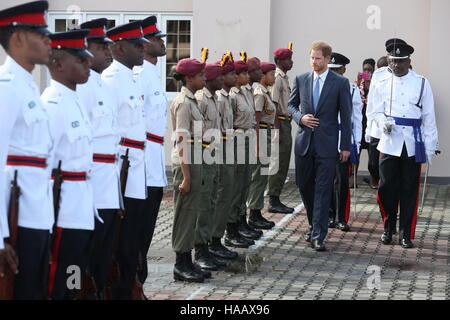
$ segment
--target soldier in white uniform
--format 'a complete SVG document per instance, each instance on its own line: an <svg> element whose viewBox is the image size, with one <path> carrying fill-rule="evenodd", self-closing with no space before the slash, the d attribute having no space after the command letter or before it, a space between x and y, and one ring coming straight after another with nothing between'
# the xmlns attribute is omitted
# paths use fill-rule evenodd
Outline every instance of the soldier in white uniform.
<svg viewBox="0 0 450 320"><path fill-rule="evenodd" d="M8 237L8 223L6 219L6 210L9 200L10 183L16 171L18 185L20 189L17 240L17 252L19 263L19 272L15 278L14 299L45 299L48 268L50 231L54 222L50 178L50 172L47 167L52 143L50 134L48 117L41 102L39 89L33 80L31 72L37 64L45 64L49 61L50 51L50 41L44 16L48 6L48 1L38 1L0 11L0 41L7 54L6 62L0 69L0 132L1 136L0 149L0 194L1 198L0 217L0 253L0 274L8 268L16 269L15 255L7 242L4 252L3 236ZM3 266L6 254L10 265Z"/></svg>
<svg viewBox="0 0 450 320"><path fill-rule="evenodd" d="M148 42L143 36L140 20L130 23L115 27L107 31L107 37L116 42L112 47L114 61L102 74L102 79L113 88L118 95L118 104L117 119L118 131L121 138L119 150L119 168L122 164L122 157L128 149L130 165L124 198L125 216L122 222L119 241L119 257L120 279L116 297L120 299L131 299L132 286L136 283L139 246L137 229L144 223L142 207L147 197L146 178L145 149L146 139L145 117L143 106L145 96L139 81L133 74L133 67L143 64L144 53L143 44Z"/></svg>
<svg viewBox="0 0 450 320"><path fill-rule="evenodd" d="M157 65L158 57L162 57L166 55L166 49L163 38L167 35L161 32L157 27L157 20L154 15L142 21L143 35L149 42L144 45L144 62L142 66L136 67L134 69L135 76L139 76L143 87L145 96L144 107L146 119L147 140L146 144L145 155L146 168L152 168L146 171L147 190L148 196L144 206L144 216L145 222L142 226L139 237L140 251L139 257L141 261L138 271L139 280L144 284L148 276L147 263L147 253L151 244L159 211L164 189L168 184L165 165L164 139L167 129L167 114L168 102L162 80L160 74L160 69Z"/></svg>
<svg viewBox="0 0 450 320"><path fill-rule="evenodd" d="M51 134L54 145L52 152L52 160L50 168L57 168L61 162L62 178L60 206L54 237L48 287L50 297L55 300L66 299L74 299L79 291L67 287L67 278L75 271L71 271L70 266L78 266L83 275L88 262L89 247L95 223L96 210L94 204L92 184L88 178L92 167L92 133L88 113L77 95L76 86L87 81L89 76L89 62L88 58L93 56L85 48L87 30L74 30L50 35L53 51L48 65L52 78L50 85L43 93L41 97L49 116Z"/></svg>
<svg viewBox="0 0 450 320"><path fill-rule="evenodd" d="M434 102L432 91L427 79L410 71L411 60L410 56L414 51L413 47L403 42L394 41L385 48L389 54L389 68L394 72L382 78L375 84L373 90L371 115L379 127L384 129L377 149L382 153L380 160L380 174L381 180L378 192L378 200L384 223L384 232L380 240L385 244L392 243L393 221L399 201L400 207L399 242L405 249L413 247L417 215L421 168L421 164L426 162L430 163L432 157L435 153L438 141L438 137L435 119Z"/></svg>
<svg viewBox="0 0 450 320"><path fill-rule="evenodd" d="M362 109L363 105L359 89L355 84L351 84L350 89L352 100L352 146L350 158L346 163L338 163L336 167L336 175L331 206L330 208L329 227L332 228L336 227L340 230L346 232L350 230L348 223L350 215L350 195L349 178L352 168L352 164L359 164L360 144L362 136L362 118L363 120ZM328 67L333 71L343 76L346 71L346 65L351 62L348 58L341 54L333 52ZM338 220L336 223L336 215Z"/></svg>
<svg viewBox="0 0 450 320"><path fill-rule="evenodd" d="M117 210L121 208L121 202L119 172L117 165L118 144L120 140L117 129L117 101L115 93L101 78L101 73L112 63L112 55L110 47L112 40L106 37L106 31L107 19L102 18L86 22L79 26L83 29L89 29L88 39L88 49L94 56L91 61L90 77L87 83L77 86L77 91L82 102L85 107L91 121L93 140L93 163L90 177L94 192L94 203L103 222L96 220L89 267L90 275L94 278L98 297L102 297L107 277L108 267L111 262L113 246L113 237Z"/></svg>

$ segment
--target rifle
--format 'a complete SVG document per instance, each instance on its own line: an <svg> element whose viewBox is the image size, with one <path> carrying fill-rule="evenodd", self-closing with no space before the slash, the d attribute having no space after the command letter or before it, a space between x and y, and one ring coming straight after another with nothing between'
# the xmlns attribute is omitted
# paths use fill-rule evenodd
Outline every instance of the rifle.
<svg viewBox="0 0 450 320"><path fill-rule="evenodd" d="M53 235L55 234L55 229L57 224L60 206L61 191L61 187L63 180L63 176L61 168L62 162L63 161L59 160L57 169L53 169L52 174L53 179L54 177L53 192L54 216L54 220Z"/></svg>
<svg viewBox="0 0 450 320"><path fill-rule="evenodd" d="M124 217L125 213L124 209L118 209L116 213L115 219L113 239L113 247L112 262L109 267L107 283L106 282L104 295L105 299L109 300L113 299L113 288L115 284L120 278L120 269L118 261L119 251L119 238L121 226L121 223ZM121 158L123 160L120 171L120 175L121 193L123 197L125 194L126 187L128 176L128 171L130 166L129 157L129 149L127 148L125 155L122 155Z"/></svg>
<svg viewBox="0 0 450 320"><path fill-rule="evenodd" d="M18 172L16 169L14 173L14 178L11 182L11 188L9 204L8 211L8 222L10 234L9 238L4 240L15 249L17 245L18 231L19 202L20 192L20 188L17 183L17 178ZM6 268L5 273L5 277L2 279L0 279L0 300L12 300L14 296L14 280L15 274L9 269L11 268Z"/></svg>

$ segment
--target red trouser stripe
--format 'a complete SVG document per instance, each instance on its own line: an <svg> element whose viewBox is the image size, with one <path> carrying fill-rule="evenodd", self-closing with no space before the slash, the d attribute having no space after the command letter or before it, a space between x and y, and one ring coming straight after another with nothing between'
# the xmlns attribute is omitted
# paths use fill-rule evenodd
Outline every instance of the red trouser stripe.
<svg viewBox="0 0 450 320"><path fill-rule="evenodd" d="M61 241L63 229L58 227L57 227L55 231L56 231L55 238L53 243L52 252L51 262L49 271L48 282L48 294L50 298L53 292L55 282L56 272L58 264L58 258Z"/></svg>
<svg viewBox="0 0 450 320"><path fill-rule="evenodd" d="M411 226L410 235L411 240L414 240L415 236L415 232L417 220L417 216L419 204L420 188L420 173L419 174L417 190L416 199L416 201L415 209L414 209L412 222ZM419 171L420 172L421 172L422 165L420 165L419 168L420 168Z"/></svg>

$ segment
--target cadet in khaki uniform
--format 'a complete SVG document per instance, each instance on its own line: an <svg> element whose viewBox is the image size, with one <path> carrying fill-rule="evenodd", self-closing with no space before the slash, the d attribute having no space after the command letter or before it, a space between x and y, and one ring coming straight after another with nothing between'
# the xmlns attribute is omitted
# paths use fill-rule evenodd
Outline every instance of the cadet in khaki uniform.
<svg viewBox="0 0 450 320"><path fill-rule="evenodd" d="M274 57L277 68L275 74L276 79L271 91L271 96L273 101L277 107L277 116L279 123L279 148L278 157L271 157L271 169L276 167L278 170L268 177L269 212L274 213L291 213L295 210L286 206L280 201L280 196L288 173L292 148L292 132L291 119L287 107L291 90L287 73L293 67L292 54L292 49L280 48L274 51ZM278 163L274 165L272 161L277 161Z"/></svg>
<svg viewBox="0 0 450 320"><path fill-rule="evenodd" d="M203 182L201 194L201 202L196 225L195 236L195 261L202 269L211 270L216 270L225 264L211 256L208 249L208 245L212 240L212 236L215 218L215 205L217 190L217 165L215 157L215 145L220 142L220 133L219 128L220 120L215 92L221 89L223 85L222 65L213 63L205 65L205 77L206 83L204 88L196 92L195 96L198 103L198 107L204 118L204 127L203 144L208 149L204 151L203 168ZM205 51L202 55L206 61L208 49L204 49Z"/></svg>
<svg viewBox="0 0 450 320"><path fill-rule="evenodd" d="M255 99L255 108L257 127L256 125L257 139L257 165L253 167L252 178L247 201L247 205L250 210L249 225L256 228L263 229L270 229L276 224L263 218L261 214L261 210L264 206L264 193L268 180L271 145L272 130L275 126L278 130L278 121L276 121L276 107L270 96L269 87L273 85L275 81L275 75L276 65L262 61L261 68L263 75L261 81L255 85L254 95ZM266 144L261 140L266 138Z"/></svg>
<svg viewBox="0 0 450 320"><path fill-rule="evenodd" d="M234 247L247 248L255 242L248 238L257 236L249 232L239 231L238 226L239 221L246 220L246 205L245 203L251 179L251 174L249 162L249 143L244 141L247 137L250 140L255 140L255 134L254 130L255 124L255 118L254 109L244 87L249 83L248 69L248 65L244 58L244 61L234 61L235 70L238 76L236 84L230 91L231 102L234 116L233 125L235 132L235 160L236 166L232 207L227 226L226 231L225 245ZM243 234L246 234L247 238Z"/></svg>
<svg viewBox="0 0 450 320"><path fill-rule="evenodd" d="M220 117L219 123L222 136L222 143L218 151L222 157L222 161L218 166L218 175L216 201L215 213L216 213L215 223L213 228L212 241L209 247L210 253L217 257L224 259L233 259L237 257L237 253L226 248L221 242L232 208L231 204L233 199L235 180L235 171L234 158L231 153L226 150L233 150L233 110L231 104L230 90L236 84L237 78L233 58L229 51L222 59L219 63L222 65L222 73L224 76L223 86L221 90L216 92L217 96L218 109Z"/></svg>
<svg viewBox="0 0 450 320"><path fill-rule="evenodd" d="M176 254L176 262L174 268L174 279L183 281L196 282L203 282L205 277L209 275L193 264L191 253L195 243L195 228L201 197L202 183L202 162L198 158L194 159L194 153L201 151L198 141L201 137L202 132L194 134L194 127L203 131L203 117L199 109L194 93L204 87L204 64L195 59L181 59L176 67L175 79L184 82L180 93L170 106L170 112L173 131L174 147L172 154L174 197L174 218L172 236L172 247Z"/></svg>

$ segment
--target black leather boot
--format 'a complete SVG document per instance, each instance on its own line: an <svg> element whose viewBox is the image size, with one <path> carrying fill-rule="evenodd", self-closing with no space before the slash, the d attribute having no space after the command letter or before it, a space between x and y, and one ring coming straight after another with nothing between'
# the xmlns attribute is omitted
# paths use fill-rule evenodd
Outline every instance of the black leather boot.
<svg viewBox="0 0 450 320"><path fill-rule="evenodd" d="M242 237L238 232L238 228L237 224L233 223L231 223L227 225L225 241L225 245L228 246L239 248L247 248L256 243L252 240Z"/></svg>
<svg viewBox="0 0 450 320"><path fill-rule="evenodd" d="M263 234L264 233L260 230L256 230L250 227L247 222L246 217L245 215L241 215L239 218L238 229L239 234L243 237L253 240L258 240Z"/></svg>
<svg viewBox="0 0 450 320"><path fill-rule="evenodd" d="M290 208L281 203L279 197L275 196L270 196L269 199L269 207L268 211L271 213L278 213L285 214L289 214L294 212L294 208Z"/></svg>
<svg viewBox="0 0 450 320"><path fill-rule="evenodd" d="M228 260L236 259L238 257L238 253L230 250L224 246L222 245L221 240L220 238L212 238L212 241L209 246L209 252L216 257Z"/></svg>
<svg viewBox="0 0 450 320"><path fill-rule="evenodd" d="M266 220L261 214L261 210L250 210L250 217L248 223L251 227L255 228L268 230L271 229L275 226L275 223L271 221Z"/></svg>
<svg viewBox="0 0 450 320"><path fill-rule="evenodd" d="M176 253L176 262L174 268L174 279L178 281L195 282L201 283L204 282L204 276L194 270L191 266L192 262L191 257L191 253L190 251L186 253Z"/></svg>
<svg viewBox="0 0 450 320"><path fill-rule="evenodd" d="M201 267L202 269L216 271L218 270L218 266L215 264L210 255L208 248L206 244L202 244L200 245L196 245L195 248L195 263Z"/></svg>

